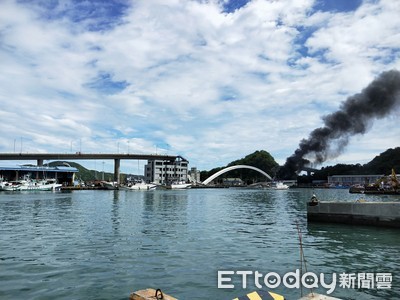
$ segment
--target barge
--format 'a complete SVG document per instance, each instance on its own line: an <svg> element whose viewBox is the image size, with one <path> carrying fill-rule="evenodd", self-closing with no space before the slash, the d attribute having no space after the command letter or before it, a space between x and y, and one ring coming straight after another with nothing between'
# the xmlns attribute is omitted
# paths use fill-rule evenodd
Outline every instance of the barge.
<svg viewBox="0 0 400 300"><path fill-rule="evenodd" d="M318 201L314 195L311 200L307 205L307 218L308 222L318 222L339 223L359 225L367 225L389 227L395 227L400 228L400 202L369 202L357 200L356 202L332 202Z"/></svg>

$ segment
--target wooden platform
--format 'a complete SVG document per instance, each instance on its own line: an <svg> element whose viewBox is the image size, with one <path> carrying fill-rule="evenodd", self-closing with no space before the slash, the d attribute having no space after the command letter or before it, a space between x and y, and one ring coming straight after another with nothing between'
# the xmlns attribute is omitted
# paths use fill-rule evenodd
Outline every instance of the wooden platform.
<svg viewBox="0 0 400 300"><path fill-rule="evenodd" d="M175 298L164 293L162 291L157 293L157 297L156 294L157 290L151 288L147 288L149 289L141 290L137 291L132 293L129 298L131 300L154 300L158 299L169 300L177 300L177 298ZM162 299L161 296L161 292L162 294Z"/></svg>

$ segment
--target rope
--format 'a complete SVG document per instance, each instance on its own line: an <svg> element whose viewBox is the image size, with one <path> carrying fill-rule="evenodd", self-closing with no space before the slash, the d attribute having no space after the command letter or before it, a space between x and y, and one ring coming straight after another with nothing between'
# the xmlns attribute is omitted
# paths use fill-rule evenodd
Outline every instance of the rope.
<svg viewBox="0 0 400 300"><path fill-rule="evenodd" d="M161 290L162 289L157 289L155 294L155 298L158 299L164 299L163 294Z"/></svg>
<svg viewBox="0 0 400 300"><path fill-rule="evenodd" d="M301 230L300 230L298 222L296 220L296 224L299 238L300 252L300 275L302 278L303 272L303 263L304 261L304 265L305 273L309 272L307 270L306 260L303 249L302 238ZM302 298L303 294L302 284L300 284L301 288L301 296ZM313 290L311 287L311 293L313 296Z"/></svg>

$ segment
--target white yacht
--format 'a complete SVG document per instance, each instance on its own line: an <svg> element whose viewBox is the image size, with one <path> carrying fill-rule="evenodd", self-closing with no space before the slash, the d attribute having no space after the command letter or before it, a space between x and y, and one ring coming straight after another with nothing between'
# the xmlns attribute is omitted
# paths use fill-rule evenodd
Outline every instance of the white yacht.
<svg viewBox="0 0 400 300"><path fill-rule="evenodd" d="M136 181L130 182L128 184L120 186L119 189L124 190L144 190L144 191L148 190L152 190L156 189L157 185L156 184L148 183L145 182L141 180L140 181Z"/></svg>
<svg viewBox="0 0 400 300"><path fill-rule="evenodd" d="M272 187L272 189L280 190L284 190L289 189L289 186L285 184L282 182L277 182L275 186Z"/></svg>
<svg viewBox="0 0 400 300"><path fill-rule="evenodd" d="M27 178L29 179L25 179L17 181L2 181L0 184L0 190L7 191L51 191L60 190L62 186L62 184L58 184L56 179L48 179L34 180Z"/></svg>
<svg viewBox="0 0 400 300"><path fill-rule="evenodd" d="M187 189L191 188L191 183L187 183L183 181L175 181L177 182L172 182L172 183L166 186L169 189Z"/></svg>

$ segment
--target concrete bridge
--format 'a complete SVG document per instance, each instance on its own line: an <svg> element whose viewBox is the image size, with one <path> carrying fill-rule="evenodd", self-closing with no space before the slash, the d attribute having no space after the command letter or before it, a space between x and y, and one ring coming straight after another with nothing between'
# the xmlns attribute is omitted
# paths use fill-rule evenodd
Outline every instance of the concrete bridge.
<svg viewBox="0 0 400 300"><path fill-rule="evenodd" d="M272 181L272 179L270 175L258 168L252 166L244 165L234 165L236 166L232 166L225 168L214 174L205 180L203 182L204 185L206 185L219 176L227 172L237 169L249 169L254 170L260 173L266 177L268 179Z"/></svg>
<svg viewBox="0 0 400 300"><path fill-rule="evenodd" d="M178 157L185 161L187 160L180 156L163 155L149 154L134 154L92 153L84 153L78 152L73 154L69 153L0 153L0 160L36 160L38 166L43 166L43 161L46 160L103 160L114 159L114 181L120 183L120 161L124 159L137 160L154 160L175 161Z"/></svg>

